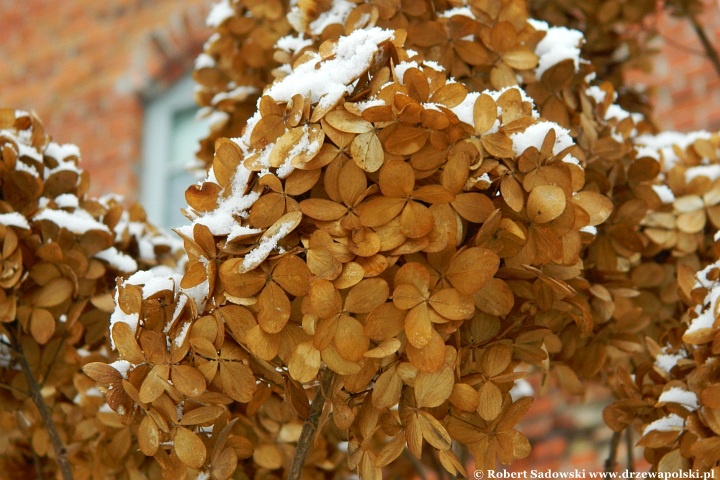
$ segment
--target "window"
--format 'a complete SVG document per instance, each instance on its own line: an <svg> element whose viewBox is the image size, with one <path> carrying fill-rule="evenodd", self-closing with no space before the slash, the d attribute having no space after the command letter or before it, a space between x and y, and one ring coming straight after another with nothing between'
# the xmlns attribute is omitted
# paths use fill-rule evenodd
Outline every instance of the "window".
<svg viewBox="0 0 720 480"><path fill-rule="evenodd" d="M194 119L198 109L193 100L193 81L189 76L180 80L167 91L146 105L144 123L143 158L140 176L140 199L151 221L157 225L167 228L174 228L185 224L189 221L182 215L181 210L187 206L184 195L186 188L198 180L195 174L188 171L188 167L197 163L195 156L199 140L207 135L208 123Z"/></svg>

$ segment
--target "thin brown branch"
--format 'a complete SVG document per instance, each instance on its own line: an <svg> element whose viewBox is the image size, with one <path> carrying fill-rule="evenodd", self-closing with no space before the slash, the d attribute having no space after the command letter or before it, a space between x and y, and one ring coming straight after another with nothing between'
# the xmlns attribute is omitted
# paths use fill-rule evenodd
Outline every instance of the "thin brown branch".
<svg viewBox="0 0 720 480"><path fill-rule="evenodd" d="M408 460L412 465L416 472L419 479L422 480L427 480L427 476L423 464L412 454L407 449L403 449L403 456L408 459Z"/></svg>
<svg viewBox="0 0 720 480"><path fill-rule="evenodd" d="M3 389L13 392L21 396L27 396L30 394L27 392L25 392L18 389L9 385L0 383L0 388Z"/></svg>
<svg viewBox="0 0 720 480"><path fill-rule="evenodd" d="M632 429L628 426L626 429L626 439L625 437L627 448L626 454L627 464L627 470L630 472L634 472L634 468L633 441Z"/></svg>
<svg viewBox="0 0 720 480"><path fill-rule="evenodd" d="M604 466L604 470L606 473L613 472L617 465L617 455L622 433L622 431L613 432L609 448L609 454Z"/></svg>
<svg viewBox="0 0 720 480"><path fill-rule="evenodd" d="M295 453L293 457L288 476L288 480L300 480L304 464L308 453L313 441L324 406L326 397L331 388L335 376L334 372L326 368L322 376L321 383L311 403L309 415L305 421L298 442Z"/></svg>
<svg viewBox="0 0 720 480"><path fill-rule="evenodd" d="M459 442L453 442L453 450L458 458L460 462L463 466L467 466L469 459L469 452L467 446L462 444Z"/></svg>
<svg viewBox="0 0 720 480"><path fill-rule="evenodd" d="M694 15L689 13L687 16L702 45L708 59L712 64L719 77L720 75L720 57L717 51L708 37L702 26Z"/></svg>
<svg viewBox="0 0 720 480"><path fill-rule="evenodd" d="M40 386L41 390L45 386L46 382L50 375L52 371L53 367L64 344L67 336L67 329L64 330L57 348L54 353L52 358L49 364L46 372L41 381Z"/></svg>
<svg viewBox="0 0 720 480"><path fill-rule="evenodd" d="M26 378L29 390L29 394L40 414L48 434L53 447L58 467L62 475L63 480L72 480L73 476L67 456L67 452L53 420L50 412L41 393L41 389L34 376L31 368L24 353L22 346L14 334L11 338L15 352L17 353L17 360Z"/></svg>
<svg viewBox="0 0 720 480"><path fill-rule="evenodd" d="M660 38L662 38L663 42L677 50L693 55L698 56L705 57L707 53L703 50L699 50L688 46L674 40L672 38L662 34L658 34Z"/></svg>
<svg viewBox="0 0 720 480"><path fill-rule="evenodd" d="M432 466L436 475L439 480L448 480L449 476L449 472L444 468L439 459L435 450L433 449L429 449L428 454L431 460Z"/></svg>
<svg viewBox="0 0 720 480"><path fill-rule="evenodd" d="M39 456L31 444L30 449L33 457L33 461L35 469L37 473L37 480L44 480L43 468Z"/></svg>
<svg viewBox="0 0 720 480"><path fill-rule="evenodd" d="M618 432L613 432L612 440L610 438L610 452L608 453L608 457L605 461L605 472L613 472L617 466L617 451L620 444L620 439L622 435L622 430Z"/></svg>

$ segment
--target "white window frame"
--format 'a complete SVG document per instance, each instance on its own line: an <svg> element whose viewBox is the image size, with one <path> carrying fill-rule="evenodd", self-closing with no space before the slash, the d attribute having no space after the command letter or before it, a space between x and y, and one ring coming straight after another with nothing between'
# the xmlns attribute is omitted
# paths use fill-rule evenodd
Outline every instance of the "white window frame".
<svg viewBox="0 0 720 480"><path fill-rule="evenodd" d="M144 208L150 221L159 226L167 227L164 223L169 208L182 209L187 205L168 205L166 201L168 197L167 192L168 183L166 169L172 165L171 150L173 120L176 113L193 107L197 108L193 94L195 84L190 75L186 75L179 80L166 91L146 103L144 112L143 125L142 158L140 169L139 187L140 201ZM147 179L162 179L162 181L153 181ZM169 227L176 227L180 225L173 225Z"/></svg>

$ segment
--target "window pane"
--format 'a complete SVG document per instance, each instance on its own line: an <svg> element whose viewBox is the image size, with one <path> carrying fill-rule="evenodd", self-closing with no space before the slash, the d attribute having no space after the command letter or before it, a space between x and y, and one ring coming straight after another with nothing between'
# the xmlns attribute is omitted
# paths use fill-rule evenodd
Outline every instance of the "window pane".
<svg viewBox="0 0 720 480"><path fill-rule="evenodd" d="M200 165L195 156L199 140L206 136L208 132L208 126L206 122L195 120L196 106L177 111L173 114L168 161L166 175L165 204L163 226L171 228L185 224L189 221L179 211L187 206L184 194L186 189L192 184L198 181L198 176L204 176L204 170L199 170L188 171L188 167Z"/></svg>
<svg viewBox="0 0 720 480"><path fill-rule="evenodd" d="M207 121L199 120L194 119L198 108L192 107L174 112L172 122L172 128L171 139L172 143L170 161L170 167L174 169L183 169L189 165L194 165L197 163L195 153L198 149L198 141L207 135L208 131Z"/></svg>
<svg viewBox="0 0 720 480"><path fill-rule="evenodd" d="M173 175L169 175L166 180L166 205L164 211L164 217L163 226L167 228L173 228L184 225L190 222L180 211L188 206L185 197L185 190L193 183L197 181L192 175L186 172L182 172Z"/></svg>

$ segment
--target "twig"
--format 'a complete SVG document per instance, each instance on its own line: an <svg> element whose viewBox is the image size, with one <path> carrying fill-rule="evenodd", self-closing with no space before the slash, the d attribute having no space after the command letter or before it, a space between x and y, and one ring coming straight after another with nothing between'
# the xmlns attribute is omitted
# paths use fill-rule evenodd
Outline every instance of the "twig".
<svg viewBox="0 0 720 480"><path fill-rule="evenodd" d="M614 432L610 443L610 447L609 454L604 466L606 473L613 472L617 464L617 453L621 437L622 431Z"/></svg>
<svg viewBox="0 0 720 480"><path fill-rule="evenodd" d="M467 466L469 459L469 452L467 447L459 442L453 442L453 449L460 462L463 466Z"/></svg>
<svg viewBox="0 0 720 480"><path fill-rule="evenodd" d="M403 449L403 454L409 461L412 465L416 472L418 477L422 480L427 480L427 477L425 473L425 469L422 463L413 455L407 449Z"/></svg>
<svg viewBox="0 0 720 480"><path fill-rule="evenodd" d="M44 387L46 382L50 375L53 367L56 361L60 351L64 345L65 340L67 335L67 329L64 329L63 333L58 346L54 353L50 363L49 364L46 372L40 384L40 390Z"/></svg>
<svg viewBox="0 0 720 480"><path fill-rule="evenodd" d="M22 396L27 396L30 394L27 392L25 392L18 389L9 385L0 383L0 388L8 390Z"/></svg>
<svg viewBox="0 0 720 480"><path fill-rule="evenodd" d="M440 462L435 450L431 448L429 452L433 466L438 478L441 480L447 480L449 477L449 473Z"/></svg>
<svg viewBox="0 0 720 480"><path fill-rule="evenodd" d="M58 467L62 475L63 480L72 480L73 476L67 456L67 452L53 420L50 412L44 400L39 386L28 363L21 345L17 338L11 331L13 347L17 354L17 360L26 378L29 390L29 394L41 416L53 447Z"/></svg>
<svg viewBox="0 0 720 480"><path fill-rule="evenodd" d="M671 38L667 36L662 34L658 34L663 41L667 44L676 49L692 55L700 56L705 57L707 53L703 50L699 50L688 46L676 41Z"/></svg>
<svg viewBox="0 0 720 480"><path fill-rule="evenodd" d="M627 470L630 472L634 472L634 465L633 444L633 440L632 431L630 427L626 427L626 440L627 450L626 454L627 464Z"/></svg>
<svg viewBox="0 0 720 480"><path fill-rule="evenodd" d="M293 457L288 476L288 480L300 480L303 467L314 437L325 402L325 394L330 391L335 375L333 371L326 368L323 374L320 385L311 403L309 415L305 421L297 445L295 453Z"/></svg>
<svg viewBox="0 0 720 480"><path fill-rule="evenodd" d="M706 55L712 64L719 77L720 75L720 57L709 39L702 26L694 15L688 12L687 16L691 23L706 53Z"/></svg>
<svg viewBox="0 0 720 480"><path fill-rule="evenodd" d="M35 469L37 473L37 480L44 480L44 476L41 463L40 462L40 458L36 451L35 450L31 444L30 449L33 457L33 461Z"/></svg>

